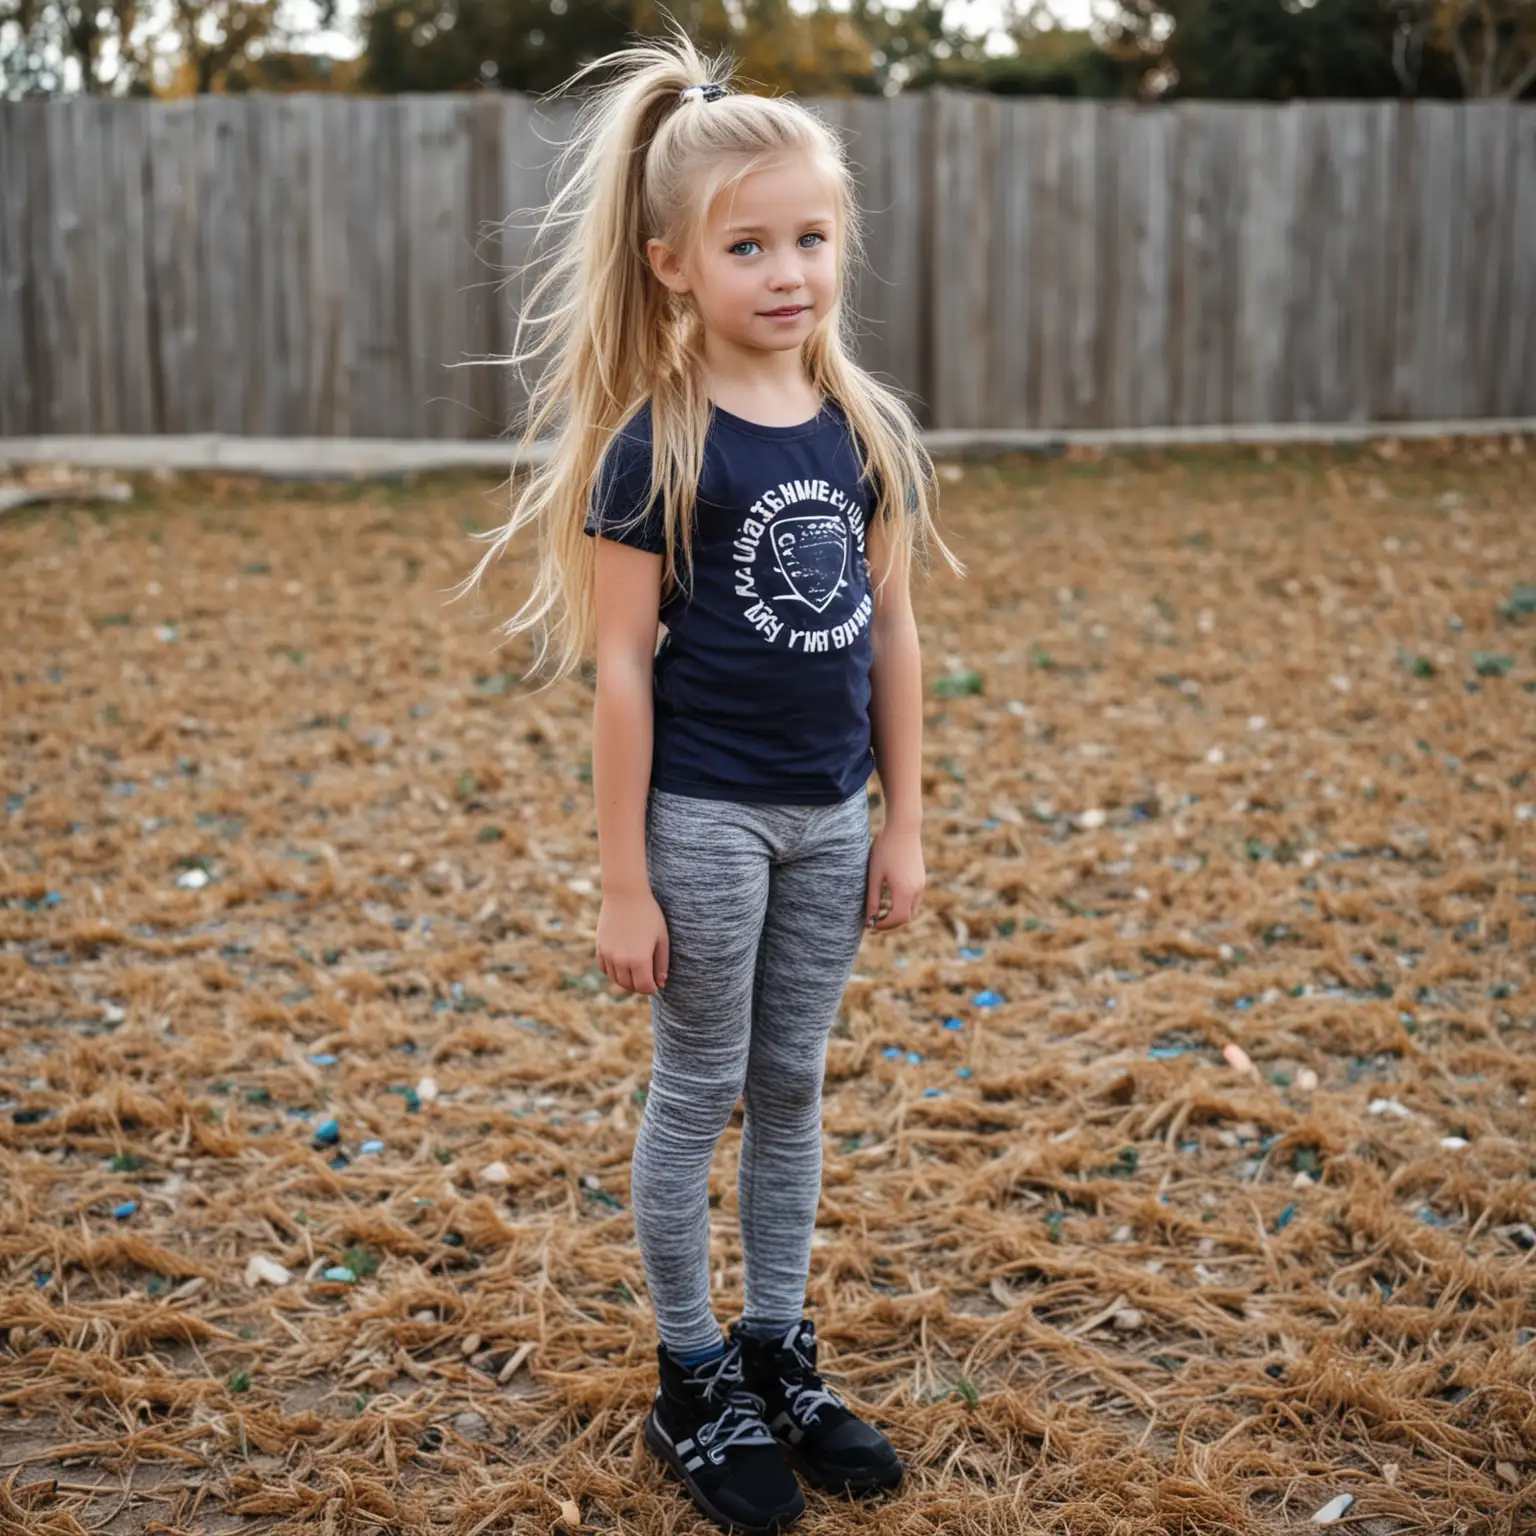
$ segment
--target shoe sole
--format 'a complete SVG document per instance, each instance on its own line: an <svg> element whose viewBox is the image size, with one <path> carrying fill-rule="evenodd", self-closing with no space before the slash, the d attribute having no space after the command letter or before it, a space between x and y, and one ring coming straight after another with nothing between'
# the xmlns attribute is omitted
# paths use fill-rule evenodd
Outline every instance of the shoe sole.
<svg viewBox="0 0 1536 1536"><path fill-rule="evenodd" d="M734 1536L775 1536L791 1527L803 1513L803 1508L760 1525L745 1524L719 1510L701 1489L658 1431L652 1414L648 1413L643 1424L643 1435L647 1445L662 1464L683 1482L697 1506L711 1519Z"/></svg>

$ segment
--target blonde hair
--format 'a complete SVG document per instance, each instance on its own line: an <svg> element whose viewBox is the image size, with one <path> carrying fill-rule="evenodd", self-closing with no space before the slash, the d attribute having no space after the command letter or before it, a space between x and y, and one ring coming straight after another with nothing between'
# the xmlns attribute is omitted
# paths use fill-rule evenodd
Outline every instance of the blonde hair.
<svg viewBox="0 0 1536 1536"><path fill-rule="evenodd" d="M648 400L652 415L652 504L660 497L665 535L664 581L669 588L690 573L691 532L710 409L701 381L702 333L692 301L675 295L654 276L645 251L651 238L680 253L696 241L716 197L762 166L790 154L812 155L828 175L837 223L838 279L835 303L802 345L808 381L842 408L861 448L861 472L881 488L875 515L892 533L893 567L933 543L961 569L934 529L935 477L915 422L901 397L857 366L849 354L853 322L845 304L847 271L863 254L852 178L838 137L814 114L787 98L682 91L696 84L726 84L730 72L705 61L675 22L670 37L619 50L584 67L559 90L565 92L596 70L612 71L612 79L585 99L554 172L559 186L534 235L534 262L547 262L523 306L509 363L543 362L527 406L521 446L548 437L551 450L515 488L511 516L502 527L472 536L491 544L460 589L467 592L521 530L533 528L538 546L532 592L500 630L508 640L527 630L536 636L535 668L552 682L579 668L594 643L593 543L583 529L607 446Z"/></svg>

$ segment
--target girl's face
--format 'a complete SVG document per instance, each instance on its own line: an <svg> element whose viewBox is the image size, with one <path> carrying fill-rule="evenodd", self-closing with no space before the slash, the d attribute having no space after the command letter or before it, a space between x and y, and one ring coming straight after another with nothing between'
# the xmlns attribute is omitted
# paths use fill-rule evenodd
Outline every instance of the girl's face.
<svg viewBox="0 0 1536 1536"><path fill-rule="evenodd" d="M695 251L681 262L658 241L649 241L648 254L657 277L676 294L691 293L707 330L736 345L753 350L776 351L799 347L831 308L837 294L837 234L833 191L812 160L797 156L760 169L714 199Z"/></svg>

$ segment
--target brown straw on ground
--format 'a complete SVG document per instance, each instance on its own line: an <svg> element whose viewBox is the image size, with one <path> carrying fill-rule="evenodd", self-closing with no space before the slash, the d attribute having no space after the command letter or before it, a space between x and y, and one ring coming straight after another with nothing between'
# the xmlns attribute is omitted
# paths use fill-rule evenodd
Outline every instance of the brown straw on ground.
<svg viewBox="0 0 1536 1536"><path fill-rule="evenodd" d="M825 1185L809 1297L833 1382L888 1427L910 1470L898 1497L859 1506L813 1494L804 1531L902 1536L1248 1536L1298 1530L1342 1492L1352 1533L1536 1532L1536 1021L1532 969L1536 857L1536 538L1525 444L1003 461L945 472L946 525L973 574L919 587L928 687L926 912L913 930L868 941L828 1055ZM597 880L584 685L526 696L491 630L516 590L511 564L473 604L442 605L504 501L490 481L276 490L233 481L145 483L122 509L18 511L1 524L0 817L0 1531L678 1532L708 1529L639 1447L656 1343L628 1210L627 1166L648 1076L648 1012L592 972ZM713 1271L721 1318L741 1305L733 1127L716 1160ZM287 1267L288 1284L244 1283L255 1254ZM312 1138L333 1117L346 1163Z"/></svg>

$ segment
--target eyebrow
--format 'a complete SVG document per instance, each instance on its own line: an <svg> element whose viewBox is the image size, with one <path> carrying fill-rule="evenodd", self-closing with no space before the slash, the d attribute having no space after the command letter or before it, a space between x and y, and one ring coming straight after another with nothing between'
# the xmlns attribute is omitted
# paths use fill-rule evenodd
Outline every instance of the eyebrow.
<svg viewBox="0 0 1536 1536"><path fill-rule="evenodd" d="M728 235L739 235L762 234L771 232L764 226L755 226L735 225L727 228L724 233ZM834 221L830 214L813 216L805 219L801 222L807 226L822 224L830 224Z"/></svg>

